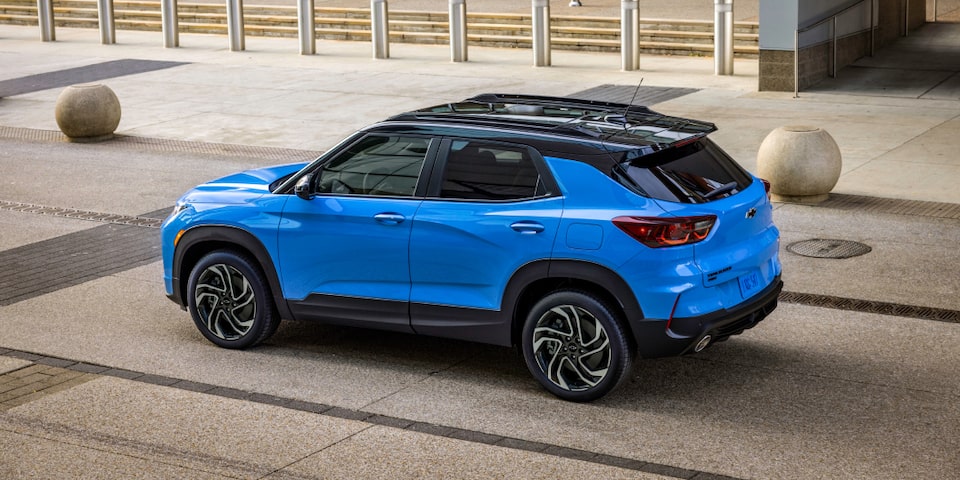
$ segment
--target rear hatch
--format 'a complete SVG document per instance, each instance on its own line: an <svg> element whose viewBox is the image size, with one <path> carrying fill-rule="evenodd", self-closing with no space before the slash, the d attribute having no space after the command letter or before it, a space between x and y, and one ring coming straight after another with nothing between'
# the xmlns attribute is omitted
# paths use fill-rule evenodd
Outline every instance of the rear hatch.
<svg viewBox="0 0 960 480"><path fill-rule="evenodd" d="M709 235L694 245L695 262L700 267L704 286L722 289L722 306L728 308L757 294L773 281L779 273L778 248L779 233L772 221L772 209L763 183L748 173L720 148L707 138L701 137L688 142L682 142L630 161L621 165L622 182L632 184L632 188L653 199L666 211L679 217L710 215L716 218Z"/></svg>

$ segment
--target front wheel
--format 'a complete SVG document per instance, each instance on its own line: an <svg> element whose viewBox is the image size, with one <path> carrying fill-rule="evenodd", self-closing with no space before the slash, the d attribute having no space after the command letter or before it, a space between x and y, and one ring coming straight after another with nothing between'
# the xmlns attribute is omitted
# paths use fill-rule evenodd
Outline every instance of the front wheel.
<svg viewBox="0 0 960 480"><path fill-rule="evenodd" d="M188 283L188 307L196 326L207 339L221 347L239 349L251 347L265 340L276 331L279 320L268 286L258 266L246 255L231 251L215 251L204 256L191 271Z"/></svg>
<svg viewBox="0 0 960 480"><path fill-rule="evenodd" d="M549 294L534 305L527 317L522 334L522 350L527 367L535 378L550 392L565 400L579 402L591 401L601 397L613 390L628 374L634 357L634 350L617 315L604 302L591 295L580 291L564 290Z"/></svg>

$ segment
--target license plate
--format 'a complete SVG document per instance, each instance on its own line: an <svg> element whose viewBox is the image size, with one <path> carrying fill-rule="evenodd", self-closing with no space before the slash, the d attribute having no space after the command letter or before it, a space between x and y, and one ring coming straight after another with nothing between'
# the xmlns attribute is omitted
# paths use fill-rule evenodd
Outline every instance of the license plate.
<svg viewBox="0 0 960 480"><path fill-rule="evenodd" d="M753 296L756 292L760 290L762 285L759 272L751 272L753 273L746 274L739 277L740 290L743 298L747 299Z"/></svg>

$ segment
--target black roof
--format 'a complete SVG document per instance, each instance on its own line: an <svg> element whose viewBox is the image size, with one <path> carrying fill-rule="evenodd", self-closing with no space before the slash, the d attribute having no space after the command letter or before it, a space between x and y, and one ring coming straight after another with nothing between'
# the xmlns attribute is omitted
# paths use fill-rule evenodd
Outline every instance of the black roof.
<svg viewBox="0 0 960 480"><path fill-rule="evenodd" d="M620 150L640 147L648 153L680 144L689 143L716 130L716 126L708 122L664 115L642 106L559 97L504 94L482 94L459 102L439 105L397 115L386 121L413 121L504 129L568 137L572 139L600 141L609 149Z"/></svg>

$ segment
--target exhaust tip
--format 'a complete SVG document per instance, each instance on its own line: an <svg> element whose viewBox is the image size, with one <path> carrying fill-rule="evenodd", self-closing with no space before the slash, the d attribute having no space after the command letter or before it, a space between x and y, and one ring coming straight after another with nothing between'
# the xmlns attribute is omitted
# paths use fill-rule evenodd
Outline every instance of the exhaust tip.
<svg viewBox="0 0 960 480"><path fill-rule="evenodd" d="M712 336L708 334L701 338L694 348L694 352L698 353L705 349L712 341Z"/></svg>

